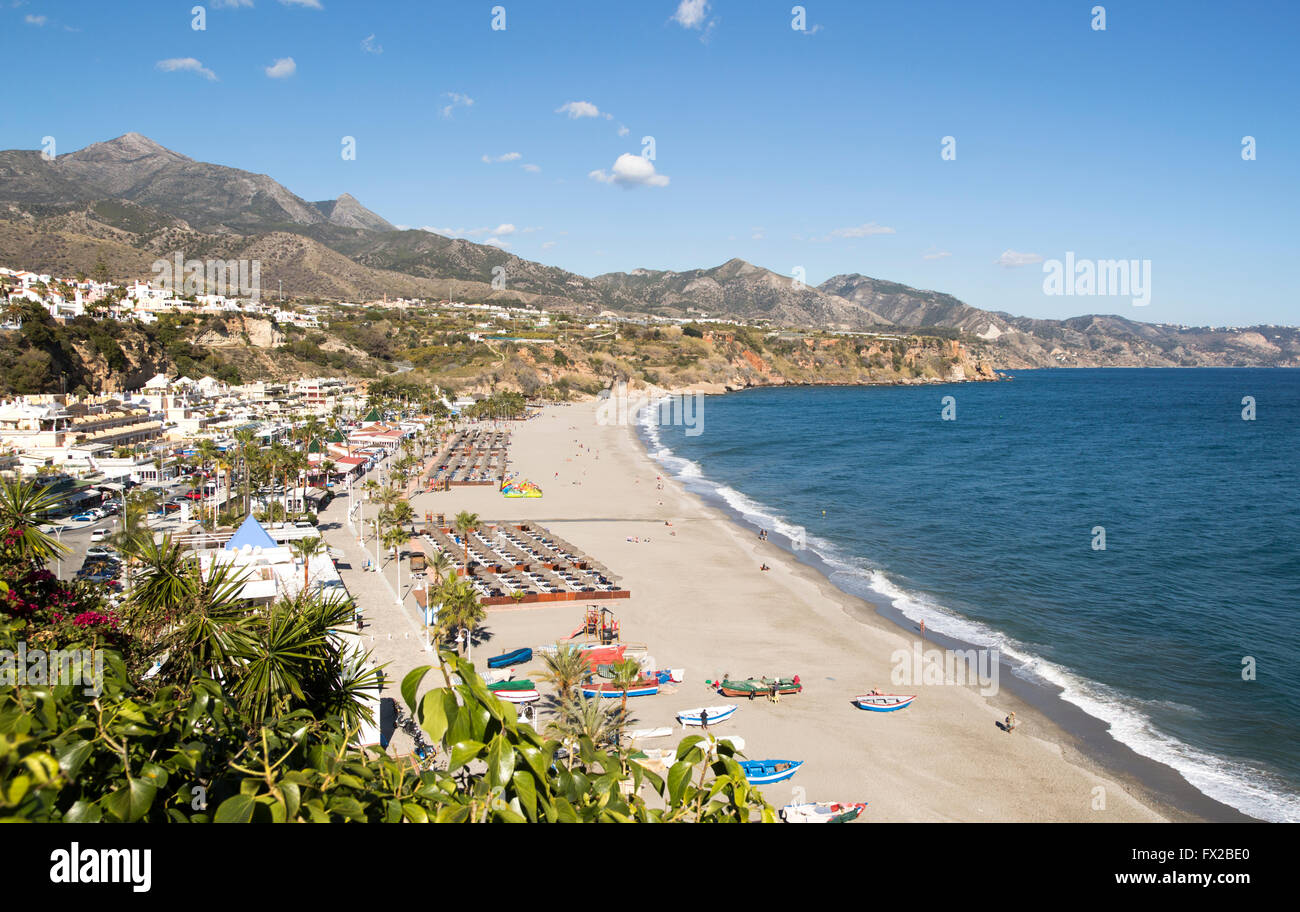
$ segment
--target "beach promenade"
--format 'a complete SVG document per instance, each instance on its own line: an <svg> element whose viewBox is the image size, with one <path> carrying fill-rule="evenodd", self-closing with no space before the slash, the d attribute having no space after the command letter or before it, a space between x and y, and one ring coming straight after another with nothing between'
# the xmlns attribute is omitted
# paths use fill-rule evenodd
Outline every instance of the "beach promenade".
<svg viewBox="0 0 1300 912"><path fill-rule="evenodd" d="M511 461L517 473L544 488L541 499L507 501L492 487L463 487L414 497L415 513L472 511L484 519L535 520L619 573L633 597L613 603L625 642L644 642L660 668L685 668L685 682L628 703L639 727L670 726L681 709L735 702L741 709L716 732L743 736L748 758L806 760L794 779L764 789L769 801L779 806L793 799L871 802L863 821L1158 821L1166 818L1136 795L1133 785L1092 766L1067 733L1004 691L985 697L975 685L890 682L896 655L921 645L918 633L897 627L774 544L763 541L662 474L628 426L598 424L594 402L554 407L513 429ZM390 671L389 697L405 672L434 658L425 651L413 599L398 608L393 597L395 574L390 565L382 576L361 571L366 559L346 524L346 498L340 498L324 513L325 538L347 557L342 576L363 609L367 624L363 642ZM481 670L487 657L519 647L561 642L579 625L586 602L576 601L489 610L474 657ZM801 675L804 692L771 702L723 698L705 685L705 678ZM912 706L897 713L862 712L850 698L872 689L919 694ZM1023 722L1012 735L997 725L1012 710ZM537 660L517 668L517 677L532 677L542 664ZM645 746L670 746L683 736L679 725L673 735Z"/></svg>

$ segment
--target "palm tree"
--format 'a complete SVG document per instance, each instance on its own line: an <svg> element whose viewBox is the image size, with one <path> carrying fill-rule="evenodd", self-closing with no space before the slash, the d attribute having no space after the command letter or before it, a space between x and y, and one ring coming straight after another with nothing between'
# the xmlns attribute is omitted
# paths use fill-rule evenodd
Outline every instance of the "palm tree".
<svg viewBox="0 0 1300 912"><path fill-rule="evenodd" d="M48 514L63 505L65 498L53 492L50 486L36 487L35 483L18 480L4 480L0 485L0 534L7 536L0 545L3 550L15 552L22 560L43 565L49 560L67 553L71 550L40 528Z"/></svg>
<svg viewBox="0 0 1300 912"><path fill-rule="evenodd" d="M209 467L214 467L223 454L212 439L204 438L197 443L195 455L195 460L205 472ZM215 498L213 499L214 509L213 519L215 528Z"/></svg>
<svg viewBox="0 0 1300 912"><path fill-rule="evenodd" d="M572 646L564 646L552 654L543 654L546 670L536 675L538 679L552 684L555 689L557 702L562 703L574 695L591 670L588 654L584 651Z"/></svg>
<svg viewBox="0 0 1300 912"><path fill-rule="evenodd" d="M469 564L468 553L469 535L478 528L480 521L478 514L462 510L455 518L455 525L462 538L464 549L464 559L466 575L469 575Z"/></svg>
<svg viewBox="0 0 1300 912"><path fill-rule="evenodd" d="M440 585L445 577L455 568L454 561L444 552L439 552L429 559L427 564L428 568L434 575L434 585Z"/></svg>
<svg viewBox="0 0 1300 912"><path fill-rule="evenodd" d="M414 509L408 501L404 500L400 500L394 504L388 511L391 523L395 526L404 527L408 526L414 521L415 515Z"/></svg>
<svg viewBox="0 0 1300 912"><path fill-rule="evenodd" d="M321 537L309 537L288 542L293 554L303 560L304 572L303 592L307 591L309 584L309 567L311 558L321 553L326 549Z"/></svg>
<svg viewBox="0 0 1300 912"><path fill-rule="evenodd" d="M567 763L570 770L578 752L576 747L585 737L597 746L615 746L620 741L623 728L627 723L626 711L622 709L611 710L601 697L586 698L578 691L560 703L556 718L547 725L546 734L564 743L568 754Z"/></svg>
<svg viewBox="0 0 1300 912"><path fill-rule="evenodd" d="M437 599L443 604L437 620L444 636L454 631L463 633L466 646L470 645L472 633L486 615L478 599L478 595L471 584L466 581L453 577L444 581L437 593Z"/></svg>
<svg viewBox="0 0 1300 912"><path fill-rule="evenodd" d="M393 525L383 531L381 538L383 545L386 549L391 549L395 560L400 560L400 548L409 541L409 534L399 526Z"/></svg>
<svg viewBox="0 0 1300 912"><path fill-rule="evenodd" d="M250 497L251 477L255 455L259 452L254 434L250 429L242 428L235 432L236 450L243 471L244 481L244 513L247 514L251 510Z"/></svg>
<svg viewBox="0 0 1300 912"><path fill-rule="evenodd" d="M621 708L626 713L628 693L630 689L642 680L643 676L640 665L633 659L625 659L615 663L611 667L611 682L622 691Z"/></svg>

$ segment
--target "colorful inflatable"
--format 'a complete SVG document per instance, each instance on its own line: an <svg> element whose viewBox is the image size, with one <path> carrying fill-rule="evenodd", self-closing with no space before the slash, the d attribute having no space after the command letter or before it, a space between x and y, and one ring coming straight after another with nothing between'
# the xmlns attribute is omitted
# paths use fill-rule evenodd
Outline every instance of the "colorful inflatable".
<svg viewBox="0 0 1300 912"><path fill-rule="evenodd" d="M530 481L521 481L509 480L503 484L500 490L503 496L510 498L541 498L543 494L541 488Z"/></svg>

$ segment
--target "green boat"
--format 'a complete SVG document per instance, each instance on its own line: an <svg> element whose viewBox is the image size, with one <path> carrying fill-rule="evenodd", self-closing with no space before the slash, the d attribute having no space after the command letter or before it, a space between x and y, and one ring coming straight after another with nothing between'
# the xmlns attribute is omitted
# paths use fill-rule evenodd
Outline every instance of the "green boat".
<svg viewBox="0 0 1300 912"><path fill-rule="evenodd" d="M718 685L719 692L726 696L751 698L769 695L774 692L782 694L797 694L803 689L798 675L791 678L751 678L740 680L724 679Z"/></svg>
<svg viewBox="0 0 1300 912"><path fill-rule="evenodd" d="M511 680L486 685L491 692L505 691L516 691L531 690L536 689L532 681L525 679Z"/></svg>

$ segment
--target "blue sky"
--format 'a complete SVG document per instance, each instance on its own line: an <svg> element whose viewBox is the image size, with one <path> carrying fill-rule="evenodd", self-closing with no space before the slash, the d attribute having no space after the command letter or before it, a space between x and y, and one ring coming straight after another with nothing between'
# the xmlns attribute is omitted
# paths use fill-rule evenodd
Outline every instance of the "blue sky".
<svg viewBox="0 0 1300 912"><path fill-rule="evenodd" d="M1094 2L805 1L806 29L794 30L791 0L685 0L430 2L319 0L208 0L205 30L192 29L194 0L108 3L0 0L8 56L0 148L34 148L53 135L60 154L134 130L191 157L268 174L310 201L349 192L394 224L448 230L587 275L625 269L710 267L737 256L786 274L801 267L810 283L850 271L951 293L976 306L1039 317L1114 312L1140 320L1197 324L1300 323L1293 269L1300 207L1297 35L1300 3L1106 3L1106 30L1092 29ZM1150 260L1151 304L1135 308L1128 297L1063 297L1044 294L1042 260L1063 259L1068 250L1080 259ZM1257 159L1242 160L1242 137L1255 136ZM944 136L955 138L956 159L940 158ZM345 136L356 138L355 161L340 155ZM491 28L496 5L505 7L505 30ZM654 161L641 157L645 136L654 137Z"/></svg>

